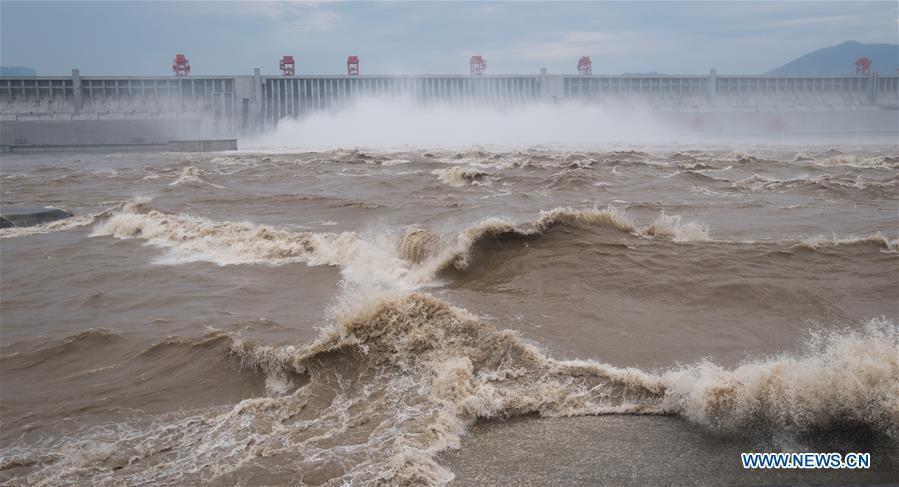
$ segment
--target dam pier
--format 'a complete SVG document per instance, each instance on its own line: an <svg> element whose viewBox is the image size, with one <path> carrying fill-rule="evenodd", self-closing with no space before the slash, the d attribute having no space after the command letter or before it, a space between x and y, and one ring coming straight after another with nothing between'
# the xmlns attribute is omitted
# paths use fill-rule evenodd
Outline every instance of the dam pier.
<svg viewBox="0 0 899 487"><path fill-rule="evenodd" d="M537 103L560 103L601 104L642 107L689 129L712 132L773 131L895 131L899 129L899 75L786 76L719 75L713 69L706 75L594 75L582 68L579 74L550 74L543 70L538 74L504 75L293 75L262 75L258 67L252 75L218 76L189 76L189 68L183 75L162 77L84 76L75 68L69 76L0 77L0 145L13 147L78 144L162 144L184 139L227 139L252 136L273 129L283 118L300 119L313 113L338 109L360 97L404 97L420 104L446 103L452 105L506 109Z"/></svg>

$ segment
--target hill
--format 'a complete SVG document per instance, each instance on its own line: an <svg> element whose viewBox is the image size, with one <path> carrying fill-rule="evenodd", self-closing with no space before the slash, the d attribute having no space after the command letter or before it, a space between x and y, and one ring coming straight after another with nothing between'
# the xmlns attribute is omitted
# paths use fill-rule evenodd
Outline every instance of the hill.
<svg viewBox="0 0 899 487"><path fill-rule="evenodd" d="M896 70L899 65L899 44L866 44L853 41L848 41L835 46L820 49L805 55L783 65L767 73L769 75L843 75L855 73L855 62L858 58L867 57L872 60L871 70L880 74L896 74Z"/></svg>

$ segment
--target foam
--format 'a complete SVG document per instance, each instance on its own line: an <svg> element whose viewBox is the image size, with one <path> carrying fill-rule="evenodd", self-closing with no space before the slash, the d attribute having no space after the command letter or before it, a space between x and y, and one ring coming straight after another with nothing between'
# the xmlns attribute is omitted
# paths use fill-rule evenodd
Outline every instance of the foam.
<svg viewBox="0 0 899 487"><path fill-rule="evenodd" d="M727 370L708 361L662 374L667 387L666 400L669 407L693 422L718 430L737 432L744 428L758 427L761 423L775 430L798 433L849 425L862 425L897 440L899 429L899 328L895 322L881 318L868 321L862 329L813 333L802 351L794 355L784 354L760 361L750 361L733 370Z"/></svg>
<svg viewBox="0 0 899 487"><path fill-rule="evenodd" d="M33 226L25 227L15 227L0 229L0 239L22 237L34 235L68 231L84 227L90 225L109 214L115 209L110 208L95 213L80 215Z"/></svg>
<svg viewBox="0 0 899 487"><path fill-rule="evenodd" d="M491 181L488 178L490 174L475 168L458 166L452 166L454 167L434 169L431 174L436 175L443 182L453 187L462 187L469 184L476 185L490 185Z"/></svg>
<svg viewBox="0 0 899 487"><path fill-rule="evenodd" d="M899 239L895 238L891 239L885 236L878 231L867 236L858 236L838 237L834 235L830 238L822 236L813 237L802 240L794 247L806 248L814 250L833 248L859 246L870 246L879 247L883 252L892 253L899 252Z"/></svg>
<svg viewBox="0 0 899 487"><path fill-rule="evenodd" d="M654 237L666 237L676 242L697 242L710 240L707 226L701 224L697 222L683 223L681 217L676 215L667 215L663 212L645 231L646 234Z"/></svg>
<svg viewBox="0 0 899 487"><path fill-rule="evenodd" d="M349 244L356 238L355 234L335 234L293 233L267 226L247 223L216 222L206 218L187 215L172 215L153 210L145 210L140 202L130 203L96 227L91 236L110 236L122 239L142 238L151 245L172 249L166 264L199 261L207 261L222 265L261 263L279 265L295 262L302 262L314 265L326 264L337 265L340 252L335 247ZM329 247L328 251L316 251Z"/></svg>

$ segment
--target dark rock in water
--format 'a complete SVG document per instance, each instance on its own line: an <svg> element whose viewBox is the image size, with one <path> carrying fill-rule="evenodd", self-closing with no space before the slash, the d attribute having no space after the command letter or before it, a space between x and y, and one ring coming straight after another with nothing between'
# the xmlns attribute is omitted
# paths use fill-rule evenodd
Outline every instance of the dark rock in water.
<svg viewBox="0 0 899 487"><path fill-rule="evenodd" d="M0 228L21 227L25 227L37 225L71 217L74 215L70 212L54 207L26 206L20 207L8 207L0 208Z"/></svg>

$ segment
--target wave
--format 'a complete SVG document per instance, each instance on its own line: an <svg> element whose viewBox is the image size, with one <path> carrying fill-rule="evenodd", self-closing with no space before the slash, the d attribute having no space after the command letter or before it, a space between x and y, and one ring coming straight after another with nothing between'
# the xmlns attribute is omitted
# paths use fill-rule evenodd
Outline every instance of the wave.
<svg viewBox="0 0 899 487"><path fill-rule="evenodd" d="M783 182L779 180L764 177L757 174L754 175L732 183L732 187L739 189L750 191L760 191L768 189L777 189Z"/></svg>
<svg viewBox="0 0 899 487"><path fill-rule="evenodd" d="M757 166L761 167L780 166L788 166L792 164L791 162L754 155L749 154L742 150L734 150L724 156L724 161L732 161L742 166Z"/></svg>
<svg viewBox="0 0 899 487"><path fill-rule="evenodd" d="M602 228L633 238L663 238L676 242L709 241L708 228L696 222L683 222L681 217L662 214L652 225L639 229L624 211L614 207L579 209L563 207L541 212L534 221L515 223L506 218L488 218L457 232L442 235L414 226L397 238L391 230L364 237L355 232L330 233L322 232L296 232L264 225L217 221L185 214L169 214L146 208L146 199L129 203L96 227L90 236L110 236L121 239L144 239L147 244L168 249L169 253L156 261L163 264L175 264L204 261L220 265L261 264L278 266L292 263L339 266L344 278L355 284L363 284L384 289L415 289L435 283L441 273L452 269L466 270L481 247L495 240L525 240L539 237L558 226Z"/></svg>
<svg viewBox="0 0 899 487"><path fill-rule="evenodd" d="M706 174L707 169L683 169L685 170L680 170L672 174L668 177L680 176L700 182L709 183L714 183L727 182L727 180Z"/></svg>
<svg viewBox="0 0 899 487"><path fill-rule="evenodd" d="M351 284L378 289L414 289L430 283L433 279L433 273L415 268L396 254L396 238L390 234L370 235L367 239L354 232L331 233L325 232L296 232L265 225L212 220L187 214L169 214L147 208L148 200L137 200L129 203L95 228L91 236L109 236L120 239L143 239L149 245L168 249L168 253L155 262L170 265L202 261L224 266L231 265L258 264L273 266L301 263L311 266L339 266L344 280Z"/></svg>
<svg viewBox="0 0 899 487"><path fill-rule="evenodd" d="M731 160L741 164L758 162L762 160L747 154L741 150L733 150L725 156L725 160Z"/></svg>
<svg viewBox="0 0 899 487"><path fill-rule="evenodd" d="M16 350L18 351L0 356L0 361L3 365L3 369L7 371L31 367L49 359L64 357L71 353L84 353L104 345L120 341L123 337L114 331L106 328L91 328L65 338L58 342L47 344L42 341L39 345L35 346L25 343L16 343L3 345L3 350Z"/></svg>
<svg viewBox="0 0 899 487"><path fill-rule="evenodd" d="M749 362L733 370L727 370L708 361L664 373L662 377L665 384L667 408L692 421L715 430L733 433L749 428L765 427L770 432L801 434L841 427L865 427L878 434L883 434L895 441L899 440L899 364L899 325L893 321L882 318L868 321L861 329L813 333L800 353L792 355L786 354L759 361Z"/></svg>
<svg viewBox="0 0 899 487"><path fill-rule="evenodd" d="M845 166L864 169L895 169L899 168L899 157L891 156L872 156L850 155L842 153L838 151L828 151L807 161L812 165L824 167Z"/></svg>
<svg viewBox="0 0 899 487"><path fill-rule="evenodd" d="M15 181L28 179L30 177L28 174L20 173L0 173L0 180L9 181Z"/></svg>
<svg viewBox="0 0 899 487"><path fill-rule="evenodd" d="M114 214L95 228L91 236L110 236L121 239L141 238L151 245L167 248L173 251L170 262L174 263L198 261L209 261L221 265L260 263L279 265L296 262L301 262L313 265L335 265L340 262L340 253L358 237L352 233L335 234L329 233L295 233L263 225L255 225L247 223L217 222L209 219L185 214L177 215L168 214L146 208L146 199L127 203L121 211Z"/></svg>
<svg viewBox="0 0 899 487"><path fill-rule="evenodd" d="M427 295L415 294L377 297L339 313L333 328L324 330L318 341L303 349L259 347L236 341L234 351L245 361L268 370L283 368L299 373L308 371L309 364L320 361L317 371L337 364L334 354L353 353L368 365L403 371L395 380L411 380L415 387L387 384L387 389L414 392L428 407L418 413L427 422L410 430L399 429L397 443L375 464L362 463L343 477L366 479L376 475L437 485L451 479L453 475L434 462L436 452L459 447L459 438L476 420L534 414L546 417L616 414L647 414L678 415L712 430L733 434L761 424L798 434L822 430L841 425L862 425L895 439L899 429L899 380L899 326L885 319L869 321L862 330L813 334L803 352L746 363L730 371L707 361L653 375L635 368L618 368L593 360L556 361L508 330L497 330L467 311Z"/></svg>
<svg viewBox="0 0 899 487"><path fill-rule="evenodd" d="M573 162L570 166L552 175L544 186L545 189L554 190L559 190L577 187L579 185L584 185L592 183L592 176L588 170L589 165L583 166ZM593 184L602 184L598 182Z"/></svg>
<svg viewBox="0 0 899 487"><path fill-rule="evenodd" d="M620 413L677 414L712 428L734 432L759 420L796 431L825 428L844 423L862 424L899 441L899 409L899 324L885 318L869 320L860 329L812 332L798 354L783 354L756 361L748 361L731 371L706 361L654 374L631 368L619 368L591 360L560 361L550 358L509 330L498 330L467 311L425 294L378 296L338 311L334 327L324 330L319 340L297 353L290 347L273 354L272 349L262 348L261 361L271 367L273 358L300 373L305 363L337 350L356 347L371 363L392 364L407 372L424 372L432 380L431 394L466 420L502 417L533 413L549 416ZM259 360L256 349L237 342L234 350L246 360Z"/></svg>
<svg viewBox="0 0 899 487"><path fill-rule="evenodd" d="M579 228L591 232L612 231L612 240L607 235L602 237L602 241L613 241L615 235L629 239L656 239L678 243L707 243L744 246L748 244L782 250L793 249L823 250L831 248L855 248L858 252L874 248L886 253L899 253L899 239L886 236L879 232L863 237L821 237L760 242L719 240L711 238L709 226L697 221L690 221L679 215L659 214L651 224L639 227L624 210L611 206L604 209L595 208L579 209L561 207L541 212L539 217L533 221L515 222L506 218L487 218L458 232L438 233L418 227L409 228L398 240L398 257L414 266L410 272L417 275L417 282L431 282L445 272L466 271L472 266L480 252L498 242L511 241L527 241L543 238L557 227Z"/></svg>
<svg viewBox="0 0 899 487"><path fill-rule="evenodd" d="M112 213L118 207L113 207L97 212L89 214L75 216L42 224L26 227L15 227L0 229L0 239L22 237L40 234L45 234L72 230L84 227L90 225Z"/></svg>
<svg viewBox="0 0 899 487"><path fill-rule="evenodd" d="M2 465L30 465L33 469L28 481L39 484L65 483L86 474L98 482L198 483L224 479L255 459L286 455L306 482L333 485L356 484L445 485L454 475L434 459L439 452L460 447L460 438L479 420L535 414L542 417L624 414L678 415L713 432L735 434L756 431L758 435L824 433L835 427L861 427L896 441L899 428L899 325L887 319L870 320L860 330L813 333L800 353L775 356L728 369L707 361L657 373L611 366L595 360L555 360L509 330L499 330L470 313L429 295L417 293L368 294L337 308L332 325L308 346L261 346L233 336L230 351L243 366L263 371L270 377L270 396L243 400L236 405L123 432L104 427L92 433L91 444L109 445L109 451L86 457L83 443L68 438L31 454L17 450L5 451ZM277 387L297 375L309 378L298 387Z"/></svg>
<svg viewBox="0 0 899 487"><path fill-rule="evenodd" d="M192 166L188 166L184 168L176 179L176 180L171 183L170 182L170 186L174 186L187 183L201 183L200 174L200 170Z"/></svg>
<svg viewBox="0 0 899 487"><path fill-rule="evenodd" d="M440 284L446 273L467 270L483 250L497 242L529 240L543 238L557 227L579 228L591 232L609 232L603 239L647 239L660 239L680 244L709 242L736 243L712 239L707 225L662 212L647 226L638 226L625 211L616 207L579 209L561 207L541 212L535 220L521 222L499 217L488 218L457 231L442 233L414 226L399 235L391 228L364 235L354 232L337 233L294 231L262 225L213 220L184 214L173 215L146 208L144 202L132 202L97 226L91 235L128 239L143 239L148 244L169 250L155 262L163 264L176 264L204 261L222 265L259 264L277 266L296 263L337 266L345 281L354 286L366 286L384 290L413 290ZM817 250L835 247L872 246L889 253L899 252L899 241L877 233L870 236L826 239L821 237L802 240L783 240L769 245Z"/></svg>
<svg viewBox="0 0 899 487"><path fill-rule="evenodd" d="M842 166L863 169L894 169L899 168L899 157L892 155L857 155L847 154L838 150L830 149L820 153L804 152L800 152L795 155L793 159L794 162L802 162L821 167L837 167Z"/></svg>
<svg viewBox="0 0 899 487"><path fill-rule="evenodd" d="M497 170L520 169L588 168L592 167L597 163L597 159L590 157L595 154L586 154L577 152L569 153L555 153L531 150L508 153L490 153L482 151L468 151L458 152L440 161L445 163L460 164L481 168L487 168Z"/></svg>
<svg viewBox="0 0 899 487"><path fill-rule="evenodd" d="M619 161L626 160L641 160L647 158L651 156L651 154L642 151L634 150L628 150L624 151L613 151L605 154L607 158Z"/></svg>
<svg viewBox="0 0 899 487"><path fill-rule="evenodd" d="M859 330L812 333L802 351L744 363L731 371L707 361L654 374L631 368L618 368L593 360L560 361L550 358L509 330L497 330L465 310L424 294L375 297L338 315L334 327L324 331L318 341L303 349L258 347L237 341L232 349L246 362L268 370L283 368L297 373L309 371L309 364L317 362L316 371L337 366L341 356L352 354L365 364L402 371L394 380L411 380L415 387L388 384L388 390L417 394L406 402L425 401L426 423L410 430L398 429L395 444L375 465L362 463L344 477L412 480L435 485L451 479L453 475L434 462L434 454L448 448L458 448L461 435L478 420L534 414L545 417L617 414L679 415L712 431L733 434L764 426L763 434L788 433L798 435L825 431L840 426L862 426L896 440L899 433L899 380L899 327L895 321L879 319L869 321Z"/></svg>
<svg viewBox="0 0 899 487"><path fill-rule="evenodd" d="M189 185L196 186L207 186L219 189L224 189L224 186L218 185L205 180L201 177L206 172L193 166L186 166L174 181L169 184L169 186Z"/></svg>
<svg viewBox="0 0 899 487"><path fill-rule="evenodd" d="M383 166L391 166L405 164L409 164L411 161L407 159L396 158L394 159L389 159L385 160L380 163Z"/></svg>
<svg viewBox="0 0 899 487"><path fill-rule="evenodd" d="M893 253L899 252L899 238L890 239L879 232L866 236L858 237L854 236L846 237L841 237L833 236L829 238L821 236L806 239L799 242L795 247L805 248L815 250L844 247L859 246L872 246L880 249L884 252Z"/></svg>
<svg viewBox="0 0 899 487"><path fill-rule="evenodd" d="M91 237L108 236L120 239L143 239L149 245L165 248L170 251L158 263L171 264L205 261L221 265L257 264L282 265L293 263L340 266L345 278L389 289L414 289L432 282L440 272L452 267L461 270L467 267L479 245L491 239L523 239L536 237L559 225L601 227L638 237L666 237L680 242L696 238L691 224L681 225L678 217L670 217L667 221L671 229L662 232L660 222L644 231L639 231L623 211L613 207L605 209L586 209L558 208L541 212L536 220L518 224L503 218L489 218L466 228L460 232L441 236L422 228L411 228L398 238L389 232L364 238L355 232L332 233L318 232L295 232L264 225L213 220L186 214L169 214L147 208L148 200L138 200L129 203L94 228Z"/></svg>
<svg viewBox="0 0 899 487"><path fill-rule="evenodd" d="M861 176L852 177L845 175L831 175L827 174L811 178L800 178L783 180L763 177L757 174L732 183L733 188L751 192L770 191L785 189L816 188L834 190L867 190L878 193L897 188L897 181L895 177L885 181L880 181L862 178Z"/></svg>
<svg viewBox="0 0 899 487"><path fill-rule="evenodd" d="M466 167L454 166L447 168L441 168L433 170L431 174L436 175L443 182L454 187L462 187L468 184L477 185L491 185L490 178L491 174L474 168Z"/></svg>
<svg viewBox="0 0 899 487"><path fill-rule="evenodd" d="M36 376L47 374L63 377L70 381L76 378L106 371L114 367L119 370L129 366L129 362L140 360L145 363L135 366L146 382L152 374L146 366L148 361L159 359L157 363L168 370L186 362L199 363L221 362L222 356L216 356L216 350L227 350L236 333L210 328L203 335L196 337L186 337L172 336L144 348L134 348L136 335L105 328L91 328L67 337L21 342L3 346L0 361L5 372L31 369ZM39 366L43 370L33 370Z"/></svg>
<svg viewBox="0 0 899 487"><path fill-rule="evenodd" d="M410 228L399 241L400 255L403 259L418 264L433 275L445 270L466 270L480 247L494 240L526 240L539 237L558 226L578 226L609 229L619 234L637 238L662 238L677 242L699 242L709 240L708 227L696 222L684 222L680 216L670 216L663 213L651 225L640 229L623 210L611 206L604 209L595 208L581 209L561 207L541 212L536 220L518 224L503 218L489 218L466 228L460 232L442 236L421 228Z"/></svg>
<svg viewBox="0 0 899 487"><path fill-rule="evenodd" d="M623 233L634 233L635 227L626 214L614 207L603 209L587 209L557 208L547 211L542 211L537 219L531 222L517 224L503 218L489 218L466 228L462 231L448 236L441 236L420 228L411 228L399 241L400 254L404 259L420 264L434 274L452 268L463 270L468 267L477 248L492 239L505 240L523 240L539 236L557 226L585 225L595 227L607 227Z"/></svg>
<svg viewBox="0 0 899 487"><path fill-rule="evenodd" d="M718 171L723 169L712 165L701 162L681 162L676 164L676 166L682 169L689 170L714 170Z"/></svg>
<svg viewBox="0 0 899 487"><path fill-rule="evenodd" d="M710 163L709 155L699 151L692 151L692 153L686 152L676 152L666 157L666 160L671 162L681 169L696 170L721 170Z"/></svg>

